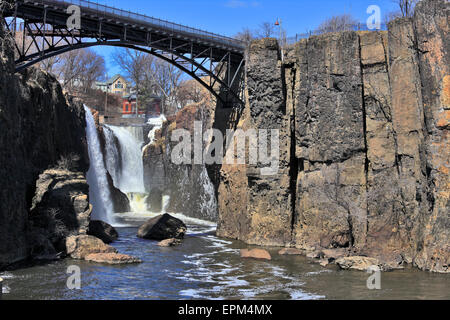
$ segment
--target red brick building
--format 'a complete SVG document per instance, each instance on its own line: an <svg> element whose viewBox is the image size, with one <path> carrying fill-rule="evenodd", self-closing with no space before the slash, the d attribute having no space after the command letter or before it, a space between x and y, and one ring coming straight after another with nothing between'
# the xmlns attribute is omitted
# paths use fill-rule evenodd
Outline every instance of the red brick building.
<svg viewBox="0 0 450 320"><path fill-rule="evenodd" d="M138 109L139 107L138 114L141 115L145 115L146 118L159 117L162 112L162 99L157 96L150 96L150 101L147 106L138 105ZM132 94L123 98L123 106L122 115L136 115L136 95Z"/></svg>

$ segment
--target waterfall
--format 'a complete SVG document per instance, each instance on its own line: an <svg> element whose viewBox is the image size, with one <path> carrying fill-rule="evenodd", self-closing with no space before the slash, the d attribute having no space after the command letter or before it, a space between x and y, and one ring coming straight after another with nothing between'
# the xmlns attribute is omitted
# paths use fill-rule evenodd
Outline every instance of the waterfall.
<svg viewBox="0 0 450 320"><path fill-rule="evenodd" d="M162 212L160 213L167 213L168 211L168 210L170 203L170 196L166 195L165 194L162 198Z"/></svg>
<svg viewBox="0 0 450 320"><path fill-rule="evenodd" d="M209 177L206 167L204 166L200 176L201 186L202 184L204 192L201 196L201 211L207 220L215 221L217 217L217 201L215 195L215 190L214 186Z"/></svg>
<svg viewBox="0 0 450 320"><path fill-rule="evenodd" d="M144 174L142 154L142 147L144 143L144 132L143 127L134 127L130 126L126 127L111 126L105 125L106 154L106 161L108 170L113 180L114 186L126 194L130 202L130 207L132 212L138 212L142 213L147 211L147 195L144 184Z"/></svg>
<svg viewBox="0 0 450 320"><path fill-rule="evenodd" d="M115 187L126 193L145 193L144 180L143 181L144 173L142 155L141 149L144 142L143 137L143 127L128 127L104 126L112 132L111 136L105 135L107 145L114 145L114 136L117 138L120 146L120 156L121 166L117 166L118 152L116 147L107 147L108 159L108 169L112 176Z"/></svg>
<svg viewBox="0 0 450 320"><path fill-rule="evenodd" d="M92 218L100 220L113 224L114 223L113 210L113 205L107 178L107 172L104 165L104 161L95 121L90 109L85 106L86 120L86 133L88 141L88 149L90 161L90 167L87 174L87 180L90 187L89 195L91 204L93 205L93 209Z"/></svg>

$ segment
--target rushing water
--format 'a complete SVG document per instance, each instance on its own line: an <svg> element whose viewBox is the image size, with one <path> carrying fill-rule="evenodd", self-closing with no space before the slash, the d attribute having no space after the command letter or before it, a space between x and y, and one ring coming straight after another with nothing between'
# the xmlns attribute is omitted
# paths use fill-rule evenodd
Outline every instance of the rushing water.
<svg viewBox="0 0 450 320"><path fill-rule="evenodd" d="M144 181L143 180L144 176L142 154L142 147L144 142L143 135L143 127L130 127L104 126L107 128L114 134L112 135L105 135L107 149L108 167L108 171L117 171L112 175L115 186L123 192L126 193L145 193ZM120 152L116 153L113 139L114 135L118 139L120 146ZM119 169L115 164L118 160L120 156L121 165Z"/></svg>
<svg viewBox="0 0 450 320"><path fill-rule="evenodd" d="M100 143L93 115L89 109L85 106L86 116L86 133L88 141L88 150L90 161L90 167L86 177L90 187L89 197L94 209L92 215L94 219L102 220L112 224L115 222L113 218L113 208L110 191L107 178L107 172L104 163L103 153L101 152Z"/></svg>
<svg viewBox="0 0 450 320"><path fill-rule="evenodd" d="M136 238L137 226L152 215L131 213L116 219L127 227L118 228L120 238L114 245L120 252L136 256L143 260L143 264L122 266L109 266L73 260L66 260L0 274L5 280L3 299L293 299L297 300L306 299L450 299L450 279L447 275L433 274L410 269L382 274L382 290L368 290L366 286L368 273L353 271L340 271L333 267L324 268L304 257L276 255L279 249L269 249L273 257L272 261L245 260L240 258L239 249L246 247L243 243L216 238L214 224L177 215L188 223L189 232L182 245L174 248L159 248L156 242ZM66 286L68 276L67 269L71 264L81 267L81 290L69 290Z"/></svg>

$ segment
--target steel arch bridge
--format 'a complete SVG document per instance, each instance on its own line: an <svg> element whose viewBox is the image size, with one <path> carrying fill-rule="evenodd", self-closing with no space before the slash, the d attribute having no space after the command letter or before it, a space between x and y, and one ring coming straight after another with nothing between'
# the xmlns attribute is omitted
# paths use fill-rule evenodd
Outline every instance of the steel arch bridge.
<svg viewBox="0 0 450 320"><path fill-rule="evenodd" d="M16 53L16 72L19 72L41 61L73 50L103 45L134 49L151 54L172 64L192 77L207 89L226 107L232 107L243 102L243 72L245 65L245 45L242 41L158 19L83 0L15 0L3 11L2 23L14 37ZM80 15L79 26L75 29L70 29L68 25L75 12L73 6L78 6Z"/></svg>

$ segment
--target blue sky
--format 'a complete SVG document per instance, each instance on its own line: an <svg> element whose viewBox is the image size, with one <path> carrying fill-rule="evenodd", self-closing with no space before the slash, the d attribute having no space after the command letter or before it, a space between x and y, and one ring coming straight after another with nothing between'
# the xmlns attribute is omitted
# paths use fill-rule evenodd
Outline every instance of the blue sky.
<svg viewBox="0 0 450 320"><path fill-rule="evenodd" d="M395 3L391 0L324 0L320 1L308 0L183 0L131 0L127 1L119 0L98 0L99 3L147 15L228 36L232 36L244 28L257 29L261 23L266 21L275 22L278 17L283 20L283 28L287 30L288 36L293 36L297 33L304 33L310 30L314 30L324 19L337 14L351 14L361 22L365 22L369 16L366 12L369 5L378 5L382 11L382 18L386 12L397 10ZM106 60L110 76L120 71L114 64L111 58L112 48L98 47L96 51L103 55Z"/></svg>

